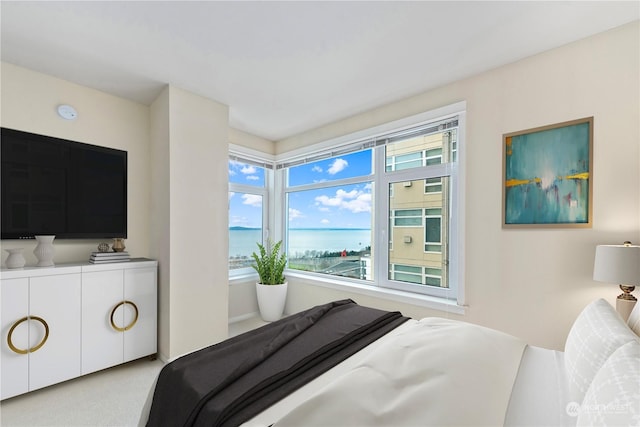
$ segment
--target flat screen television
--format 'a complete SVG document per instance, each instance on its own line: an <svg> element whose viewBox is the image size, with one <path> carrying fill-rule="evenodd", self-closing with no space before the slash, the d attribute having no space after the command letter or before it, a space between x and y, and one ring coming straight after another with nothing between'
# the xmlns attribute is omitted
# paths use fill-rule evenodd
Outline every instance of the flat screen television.
<svg viewBox="0 0 640 427"><path fill-rule="evenodd" d="M38 235L55 235L57 239L127 238L127 151L113 149L5 128L0 128L0 166L1 174L0 191L1 239L31 239Z"/></svg>

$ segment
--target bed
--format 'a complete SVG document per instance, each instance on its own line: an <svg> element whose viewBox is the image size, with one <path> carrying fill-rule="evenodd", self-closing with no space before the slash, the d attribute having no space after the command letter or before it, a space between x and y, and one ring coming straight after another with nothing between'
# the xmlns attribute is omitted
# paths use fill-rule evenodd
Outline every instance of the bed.
<svg viewBox="0 0 640 427"><path fill-rule="evenodd" d="M450 426L454 425L521 426L640 425L640 338L605 300L597 300L585 307L572 326L563 353L529 345L519 339L495 330L464 322L440 318L409 319L396 312L388 312L361 306L350 300L341 300L315 307L218 344L171 361L160 372L141 415L140 425L157 426L175 425L194 426L206 425L259 427L266 426ZM639 323L639 309L633 312L629 322Z"/></svg>

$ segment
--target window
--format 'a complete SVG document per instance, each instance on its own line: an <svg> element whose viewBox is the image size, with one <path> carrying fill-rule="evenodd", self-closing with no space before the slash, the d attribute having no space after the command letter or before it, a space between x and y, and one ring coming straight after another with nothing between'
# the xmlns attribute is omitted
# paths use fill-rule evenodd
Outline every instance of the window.
<svg viewBox="0 0 640 427"><path fill-rule="evenodd" d="M406 209L404 210L394 210L391 214L393 219L392 223L393 227L422 227L422 209Z"/></svg>
<svg viewBox="0 0 640 427"><path fill-rule="evenodd" d="M268 195L266 185L268 170L263 166L258 165L251 161L237 156L232 156L229 161L229 196L228 200L229 212L229 269L231 275L250 272L252 261L251 254L257 249L256 242L263 243L266 229L267 218Z"/></svg>
<svg viewBox="0 0 640 427"><path fill-rule="evenodd" d="M396 264L391 264L390 269L390 273L391 279L415 284L441 287L441 270L436 268L431 268L420 266L416 266Z"/></svg>
<svg viewBox="0 0 640 427"><path fill-rule="evenodd" d="M422 284L423 268L419 266L411 266L396 264L391 264L390 269L392 278L395 280L399 280L412 283Z"/></svg>
<svg viewBox="0 0 640 427"><path fill-rule="evenodd" d="M426 209L425 212L425 252L441 252L442 242L442 211L441 207L436 209Z"/></svg>
<svg viewBox="0 0 640 427"><path fill-rule="evenodd" d="M301 164L282 168L287 184L285 194L287 224L286 228L288 263L290 269L320 273L357 279L371 280L370 263L372 232L372 150L368 149L343 155L311 161L307 160Z"/></svg>
<svg viewBox="0 0 640 427"><path fill-rule="evenodd" d="M255 243L272 234L275 241L283 239L288 261L288 269L317 279L332 278L328 283L367 289L384 288L444 298L463 304L460 235L462 202L458 164L463 148L464 102L319 144L314 148L297 151L297 157L277 159L273 164L232 156L229 165L230 271L245 271L251 264L250 254L255 250ZM271 200L270 223L268 217Z"/></svg>
<svg viewBox="0 0 640 427"><path fill-rule="evenodd" d="M389 233L391 239L387 254L381 257L389 267L387 271L385 286L400 290L444 296L451 295L449 272L450 254L451 200L452 194L451 176L454 170L453 144L457 133L458 119L452 118L433 126L429 126L423 131L410 133L404 137L400 136L385 144L386 172L381 179L389 189L386 199L391 222ZM399 172L394 163L398 159L411 153L418 153L421 159L420 163ZM420 275L408 277L406 272L398 273L398 265L420 267Z"/></svg>
<svg viewBox="0 0 640 427"><path fill-rule="evenodd" d="M456 299L458 277L457 268L458 248L455 239L459 219L456 209L457 164L460 145L460 113L381 134L314 153L305 158L294 159L277 164L277 173L283 174L283 227L290 269L299 271L364 280L370 286L383 287Z"/></svg>
<svg viewBox="0 0 640 427"><path fill-rule="evenodd" d="M440 178L427 178L429 179L425 179L425 193L429 193L440 192L442 191L442 179Z"/></svg>

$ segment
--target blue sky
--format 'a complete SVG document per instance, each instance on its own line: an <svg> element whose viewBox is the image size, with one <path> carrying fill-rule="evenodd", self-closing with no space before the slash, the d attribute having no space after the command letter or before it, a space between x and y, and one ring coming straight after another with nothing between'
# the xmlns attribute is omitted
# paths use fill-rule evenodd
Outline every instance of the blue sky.
<svg viewBox="0 0 640 427"><path fill-rule="evenodd" d="M337 186L307 191L290 192L288 211L289 228L370 228L372 199L370 183L354 184ZM289 169L289 185L293 187L299 185L333 181L370 174L372 169L371 149L297 166ZM261 228L262 197L250 194L230 193L229 199L230 207L230 227L237 226ZM229 182L260 186L264 186L264 172L261 168L230 161L229 166Z"/></svg>

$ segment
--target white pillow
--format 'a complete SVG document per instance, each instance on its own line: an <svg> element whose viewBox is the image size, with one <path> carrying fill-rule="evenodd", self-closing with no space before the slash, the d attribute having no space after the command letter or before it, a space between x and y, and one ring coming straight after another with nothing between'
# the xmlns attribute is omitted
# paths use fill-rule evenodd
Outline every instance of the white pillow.
<svg viewBox="0 0 640 427"><path fill-rule="evenodd" d="M617 349L609 358L598 372L587 391L578 415L577 426L640 426L640 342L632 341Z"/></svg>
<svg viewBox="0 0 640 427"><path fill-rule="evenodd" d="M636 303L628 319L627 323L630 328L634 331L636 335L640 336L640 303Z"/></svg>
<svg viewBox="0 0 640 427"><path fill-rule="evenodd" d="M630 341L636 340L636 336L613 308L602 298L591 303L583 310L575 321L569 333L565 346L565 353L564 358L570 398L575 402L582 402L586 392L596 374L611 354L620 347Z"/></svg>

